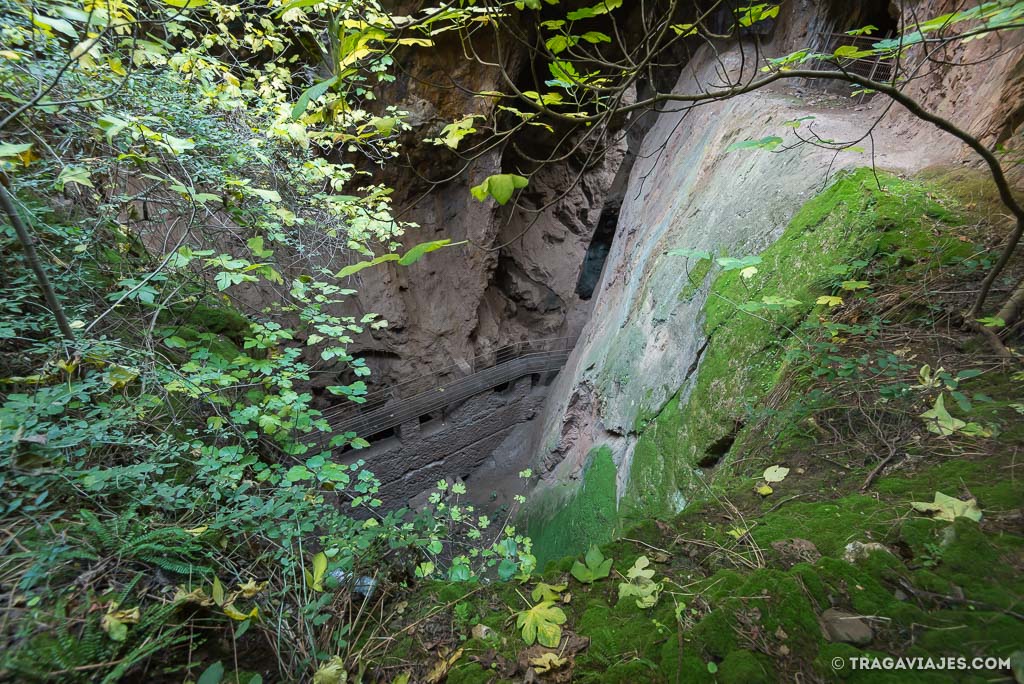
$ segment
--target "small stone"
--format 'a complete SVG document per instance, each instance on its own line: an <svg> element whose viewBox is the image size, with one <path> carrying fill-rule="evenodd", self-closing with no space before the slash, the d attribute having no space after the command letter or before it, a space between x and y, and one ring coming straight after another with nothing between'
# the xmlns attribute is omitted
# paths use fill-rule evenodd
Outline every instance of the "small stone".
<svg viewBox="0 0 1024 684"><path fill-rule="evenodd" d="M843 559L851 564L865 559L873 553L878 552L892 553L889 549L883 545L877 542L868 542L864 543L855 541L847 545L844 550Z"/></svg>
<svg viewBox="0 0 1024 684"><path fill-rule="evenodd" d="M792 538L794 539L779 540L771 543L772 547L779 555L780 559L787 568L800 562L814 563L822 557L813 543L806 539Z"/></svg>
<svg viewBox="0 0 1024 684"><path fill-rule="evenodd" d="M474 639L485 640L493 634L493 630L487 626L482 624L477 624L472 627L471 634Z"/></svg>
<svg viewBox="0 0 1024 684"><path fill-rule="evenodd" d="M868 645L874 638L873 630L861 616L833 609L828 609L820 616L825 635L830 641L846 643L858 646Z"/></svg>

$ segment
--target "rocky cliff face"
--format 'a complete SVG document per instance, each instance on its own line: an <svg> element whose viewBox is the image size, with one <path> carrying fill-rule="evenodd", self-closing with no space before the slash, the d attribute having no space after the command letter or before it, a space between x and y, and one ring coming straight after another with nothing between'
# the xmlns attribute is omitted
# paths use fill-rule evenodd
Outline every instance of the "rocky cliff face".
<svg viewBox="0 0 1024 684"><path fill-rule="evenodd" d="M542 490L580 478L595 447L609 445L617 471L617 497L629 496L635 447L650 422L674 399L674 410L686 405L709 341L702 326L710 281L707 270L688 270L680 257L667 256L668 249L685 248L732 255L757 254L779 236L799 207L831 182L839 170L873 164L897 173L911 173L937 164L975 164L955 140L890 105L882 96L861 102L812 83L789 82L735 99L680 113L664 112L644 139L626 189L617 232L594 305L593 316L549 398L536 449L536 463L545 474ZM932 63L920 66L922 77L912 91L927 107L995 143L1020 124L1023 51L1015 45L970 45L956 59L998 54L991 62L968 70L953 70ZM819 40L817 31L857 27L848 3L790 2L769 51L783 55ZM775 134L793 141L783 122L814 116L814 131L824 139L855 140L874 126L873 137L864 141L865 152L835 153L808 145L768 152L726 152L731 143ZM717 69L737 71L743 67L736 49L714 53L705 49L678 80L676 92L692 92L696 84L713 81ZM737 426L724 420L698 449L729 441ZM913 8L922 17L951 11L949 2L924 2ZM677 490L661 507L682 508L693 492ZM655 458L688 462L694 454L659 453Z"/></svg>
<svg viewBox="0 0 1024 684"><path fill-rule="evenodd" d="M490 174L522 171L525 157L515 146L491 150L468 162L426 141L448 123L469 113L491 114L489 101L466 93L502 89L502 75L468 64L455 44L413 56L385 99L410 112L414 130L405 141L405 162L386 182L396 188L394 204L402 219L420 224L404 238L407 245L445 237L468 244L438 252L408 268L378 267L352 277L357 309L381 313L391 324L353 350L369 358L376 383L386 384L423 373L459 368L474 357L518 340L582 335L573 358L552 389L541 420L516 428L530 444L544 487L578 480L594 447L609 445L616 471L618 497L627 493L637 440L670 400L685 405L708 343L702 324L710 283L708 270L692 272L667 250L685 248L735 255L757 253L777 239L798 208L845 169L873 164L898 173L911 173L933 165L973 163L956 141L880 98L857 98L817 82L788 82L729 101L627 121L608 137L603 155L586 146L535 173L518 209L498 208L472 200L468 189ZM937 57L951 61L992 60L966 71L909 56L917 80L909 92L931 110L948 117L992 143L1005 141L1022 121L1024 77L1019 40L994 46L978 42ZM896 27L896 6L886 2L847 3L830 0L798 0L784 5L766 49L777 56L805 47L825 49L830 34L875 22L883 32ZM860 152L833 152L808 145L765 151L727 153L728 145L744 139L786 134L785 122L813 117L813 133L831 140L854 140L873 130ZM697 52L675 84L680 93L715 80L718 71L749 69L735 45L724 44ZM932 17L955 8L952 0L928 0L906 11ZM727 440L734 426L725 423L711 439ZM678 491L674 507L683 506L689 494ZM440 82L466 87L447 88L438 96ZM543 135L528 144L545 146Z"/></svg>
<svg viewBox="0 0 1024 684"><path fill-rule="evenodd" d="M444 238L467 244L437 252L409 268L388 266L365 270L352 278L359 309L381 313L391 324L354 351L377 357L375 380L385 383L449 367L518 340L576 336L585 322L590 303L577 294L577 281L604 207L614 202L613 187L628 150L625 139L583 145L566 159L539 169L517 207L500 207L475 201L468 190L491 174L518 172L531 166L512 145L469 158L424 141L437 135L443 126L472 113L491 115L494 98L475 98L468 92L501 91L505 85L499 73L468 63L457 44L409 55L408 73L380 97L413 114L408 120L415 129L405 138L403 159L387 182L395 188L394 205L402 220L419 224L402 239L407 245ZM517 145L534 145L540 150L552 144L557 135L537 128L534 141L517 140ZM438 82L458 84L458 88L441 89L446 95L438 99Z"/></svg>

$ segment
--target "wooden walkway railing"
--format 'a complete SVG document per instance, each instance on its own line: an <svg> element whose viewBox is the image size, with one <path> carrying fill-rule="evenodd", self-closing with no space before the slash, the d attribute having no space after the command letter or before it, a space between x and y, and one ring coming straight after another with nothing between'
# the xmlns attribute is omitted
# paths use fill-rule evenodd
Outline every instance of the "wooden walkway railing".
<svg viewBox="0 0 1024 684"><path fill-rule="evenodd" d="M526 341L503 347L465 363L447 368L432 374L413 379L367 395L365 403L338 407L323 412L330 425L334 434L354 433L362 437L370 437L422 416L430 415L448 406L528 375L557 371L564 366L571 352L575 340L568 338ZM468 371L465 376L443 382L441 378Z"/></svg>

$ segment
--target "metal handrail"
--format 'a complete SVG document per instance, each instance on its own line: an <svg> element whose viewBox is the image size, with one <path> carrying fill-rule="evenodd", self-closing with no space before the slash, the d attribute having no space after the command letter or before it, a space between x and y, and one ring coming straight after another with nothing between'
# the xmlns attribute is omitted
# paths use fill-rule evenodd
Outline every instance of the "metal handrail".
<svg viewBox="0 0 1024 684"><path fill-rule="evenodd" d="M359 435L370 436L430 413L526 375L560 370L567 361L575 342L571 337L525 341L499 348L490 353L477 356L472 362L473 373L441 384L438 379L454 370L465 368L455 365L429 375L421 376L366 396L367 401L360 405L339 407L323 411L335 434L353 432Z"/></svg>

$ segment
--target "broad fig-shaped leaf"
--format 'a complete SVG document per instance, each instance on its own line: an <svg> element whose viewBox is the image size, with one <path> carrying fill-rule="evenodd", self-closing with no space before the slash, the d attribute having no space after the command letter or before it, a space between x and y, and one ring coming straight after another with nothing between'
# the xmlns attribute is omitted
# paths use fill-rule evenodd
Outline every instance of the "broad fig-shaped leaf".
<svg viewBox="0 0 1024 684"><path fill-rule="evenodd" d="M556 648L561 640L561 625L565 623L567 619L564 612L551 601L544 601L518 614L517 627L521 629L523 638L527 645L531 645L536 642L546 647Z"/></svg>
<svg viewBox="0 0 1024 684"><path fill-rule="evenodd" d="M597 546L591 546L584 558L585 564L581 563L577 560L574 564L571 570L572 576L581 582L587 584L592 583L597 580L605 578L609 576L611 567L613 560L610 558L606 559Z"/></svg>

